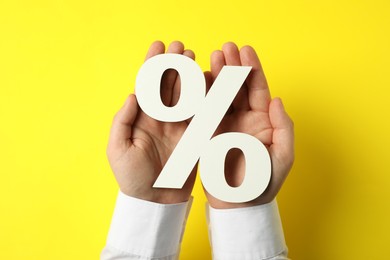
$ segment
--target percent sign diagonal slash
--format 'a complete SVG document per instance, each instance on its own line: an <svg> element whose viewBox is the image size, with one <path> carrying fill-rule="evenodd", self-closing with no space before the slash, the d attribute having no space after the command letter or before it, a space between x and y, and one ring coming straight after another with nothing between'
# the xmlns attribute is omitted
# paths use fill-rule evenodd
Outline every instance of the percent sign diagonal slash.
<svg viewBox="0 0 390 260"><path fill-rule="evenodd" d="M144 112L155 119L163 121L182 121L194 116L172 153L154 184L154 188L182 188L197 161L201 158L201 176L204 187L220 191L207 190L214 196L227 201L238 202L253 199L262 193L268 184L270 177L270 162L268 153L263 144L254 137L241 133L222 134L213 138L212 137L228 109L251 70L251 66L224 66L205 97L205 81L203 73L199 66L191 59L183 55L173 54L159 54L146 61L138 73L136 83L136 94L139 105ZM224 180L224 173L223 166L219 165L215 168L213 164L220 164L229 149L235 147L242 149L246 159L246 185L240 184L242 189L235 193L233 187L228 186ZM179 101L175 107L167 107L162 103L160 93L160 83L163 72L168 69L174 69L179 73L181 80L181 92ZM214 170L219 173L207 172L202 172L203 160L206 171ZM264 174L253 174L262 167ZM224 153L217 155L209 154L213 152ZM260 155L261 160L253 154ZM248 170L252 170L252 174L248 174ZM263 184L259 186L259 182Z"/></svg>
<svg viewBox="0 0 390 260"><path fill-rule="evenodd" d="M233 100L250 71L252 67L233 67L225 66L222 69L207 95L199 106L195 114L190 123L166 164L158 178L154 184L154 187L163 187L182 188L191 171L207 145ZM172 176L173 172L176 176Z"/></svg>

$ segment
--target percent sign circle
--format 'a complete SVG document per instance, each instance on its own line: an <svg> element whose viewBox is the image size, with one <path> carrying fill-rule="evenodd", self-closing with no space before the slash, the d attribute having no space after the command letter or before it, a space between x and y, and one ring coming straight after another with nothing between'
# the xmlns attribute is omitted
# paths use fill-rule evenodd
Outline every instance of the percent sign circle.
<svg viewBox="0 0 390 260"><path fill-rule="evenodd" d="M207 191L213 196L223 201L239 203L253 200L262 194L268 185L271 177L271 162L266 148L259 140L252 136L242 133L225 133L212 138L219 124L239 90L251 70L251 66L224 66L206 96L206 90L205 79L202 71L195 61L183 55L166 53L154 56L146 61L141 67L137 75L135 91L139 105L144 112L156 120L168 122L176 122L185 120L193 116L191 122L173 151L153 186L157 188L182 188L196 163L200 158L200 171L202 183ZM234 147L241 150L245 157L245 176L240 186L232 187L226 182L224 164L227 152ZM161 99L160 86L163 73L170 68L176 70L181 78L181 90L178 103L172 107L165 106Z"/></svg>

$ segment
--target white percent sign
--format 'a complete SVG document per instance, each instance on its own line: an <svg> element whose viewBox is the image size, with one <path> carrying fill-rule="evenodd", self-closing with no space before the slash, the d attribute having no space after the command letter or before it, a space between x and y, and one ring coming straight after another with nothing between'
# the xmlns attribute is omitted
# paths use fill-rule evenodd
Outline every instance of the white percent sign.
<svg viewBox="0 0 390 260"><path fill-rule="evenodd" d="M222 134L212 137L226 112L251 70L251 66L224 66L206 96L206 85L204 76L202 71L195 61L183 55L166 53L154 56L146 61L141 67L137 75L135 92L140 107L148 115L157 120L167 122L178 122L193 117L185 132L173 151L153 186L157 188L182 188L195 164L199 161L200 176L205 189L213 196L224 201L237 203L253 200L262 194L268 185L271 175L271 162L267 149L259 140L248 134L232 132ZM245 157L245 176L240 186L234 188L228 184L225 178L224 162L228 151L233 148L241 149ZM177 104L172 107L165 106L161 99L160 86L163 73L170 68L176 70L180 76L181 84L180 98Z"/></svg>

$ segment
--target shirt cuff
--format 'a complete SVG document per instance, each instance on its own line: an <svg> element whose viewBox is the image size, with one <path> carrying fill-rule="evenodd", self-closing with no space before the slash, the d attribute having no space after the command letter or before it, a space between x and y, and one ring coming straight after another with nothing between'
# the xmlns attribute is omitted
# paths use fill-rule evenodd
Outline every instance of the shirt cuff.
<svg viewBox="0 0 390 260"><path fill-rule="evenodd" d="M252 207L229 209L215 209L209 206L206 209L209 227L209 236L213 254L213 259L217 260L220 259L227 260L238 259L242 260L257 259L267 259L287 252L281 221L276 200L266 204Z"/></svg>
<svg viewBox="0 0 390 260"><path fill-rule="evenodd" d="M158 258L175 255L179 252L181 242L185 227L186 222L192 202L192 196L188 202L176 204L161 204L143 200L128 196L119 191L113 216L107 240L107 246L122 252L145 257Z"/></svg>

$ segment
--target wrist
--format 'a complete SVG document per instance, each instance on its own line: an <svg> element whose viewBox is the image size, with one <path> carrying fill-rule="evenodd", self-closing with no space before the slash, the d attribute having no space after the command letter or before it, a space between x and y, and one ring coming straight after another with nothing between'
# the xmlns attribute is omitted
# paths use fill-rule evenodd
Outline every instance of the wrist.
<svg viewBox="0 0 390 260"><path fill-rule="evenodd" d="M243 208L257 206L267 204L272 202L276 197L277 196L269 193L269 192L265 192L257 198L251 201L240 203L234 203L222 201L216 198L209 194L207 196L208 200L208 204L213 208L216 209L226 209Z"/></svg>

